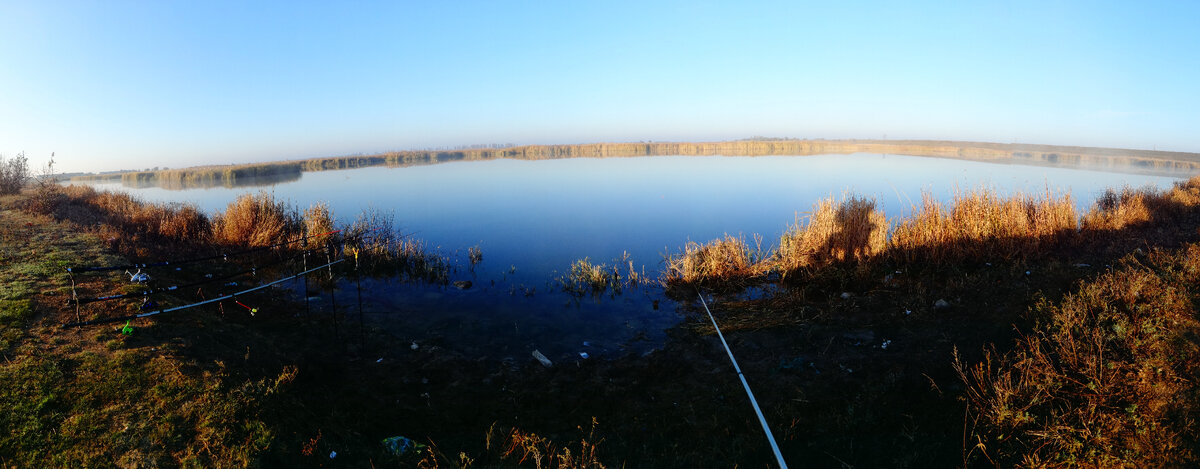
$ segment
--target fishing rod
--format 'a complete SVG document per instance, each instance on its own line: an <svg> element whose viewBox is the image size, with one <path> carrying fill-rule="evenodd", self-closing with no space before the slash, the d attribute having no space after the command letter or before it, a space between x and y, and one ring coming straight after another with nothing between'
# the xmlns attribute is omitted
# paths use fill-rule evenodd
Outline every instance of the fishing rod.
<svg viewBox="0 0 1200 469"><path fill-rule="evenodd" d="M703 297L697 289L697 293L721 341L746 392L774 453L774 455L781 469L787 469L786 463L764 416L749 386L747 381L716 322Z"/></svg>
<svg viewBox="0 0 1200 469"><path fill-rule="evenodd" d="M342 262L346 259L339 259L321 266L306 270L294 275L276 280L272 282L256 287L191 304L142 313L109 318L105 318L64 324L63 327L78 327L116 322L144 318L156 315L195 307L237 297L238 296L267 288L338 263Z"/></svg>
<svg viewBox="0 0 1200 469"><path fill-rule="evenodd" d="M272 262L260 267L256 267L239 272L219 277L214 277L190 283L154 288L145 291L97 297L74 298L66 300L68 305L78 304L82 305L97 302L126 298L149 296L153 294L212 283L237 277L247 274L256 274L259 269L264 269L279 264L299 258L302 254L299 254L284 258Z"/></svg>
<svg viewBox="0 0 1200 469"><path fill-rule="evenodd" d="M163 261L155 263L133 264L128 265L110 266L67 267L67 272L72 273L136 269L162 266L183 264L216 259L227 259L231 256L238 256L250 253L274 248L313 238L325 236L337 233L344 230L335 230L319 234L306 236L293 240L286 241L267 246L259 247L231 253L226 253L203 257L174 261Z"/></svg>

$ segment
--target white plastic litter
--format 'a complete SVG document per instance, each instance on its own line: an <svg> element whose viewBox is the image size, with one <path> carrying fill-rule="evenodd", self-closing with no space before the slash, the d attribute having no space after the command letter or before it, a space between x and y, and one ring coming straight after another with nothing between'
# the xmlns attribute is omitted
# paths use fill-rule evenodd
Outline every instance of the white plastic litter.
<svg viewBox="0 0 1200 469"><path fill-rule="evenodd" d="M534 350L531 355L536 359L543 365L547 367L552 367L553 363L545 356L538 350Z"/></svg>

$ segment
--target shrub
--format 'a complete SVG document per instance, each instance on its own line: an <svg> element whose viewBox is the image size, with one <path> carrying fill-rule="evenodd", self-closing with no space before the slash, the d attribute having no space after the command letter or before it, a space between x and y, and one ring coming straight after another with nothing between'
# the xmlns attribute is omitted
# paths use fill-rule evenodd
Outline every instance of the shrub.
<svg viewBox="0 0 1200 469"><path fill-rule="evenodd" d="M8 159L0 154L0 194L14 194L20 191L25 185L29 179L28 161L24 153L20 153L15 157Z"/></svg>

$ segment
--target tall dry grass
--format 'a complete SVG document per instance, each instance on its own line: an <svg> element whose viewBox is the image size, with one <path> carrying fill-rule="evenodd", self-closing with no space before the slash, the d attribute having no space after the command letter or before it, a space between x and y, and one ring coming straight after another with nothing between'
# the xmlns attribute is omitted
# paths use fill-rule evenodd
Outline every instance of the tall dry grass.
<svg viewBox="0 0 1200 469"><path fill-rule="evenodd" d="M1016 194L1004 196L989 188L957 193L946 204L925 193L912 215L890 223L872 200L850 195L838 202L830 198L817 202L808 218L788 228L773 251L764 254L760 246L750 250L743 238L726 237L703 244L689 242L681 253L667 257L662 282L669 286L697 284L701 282L743 284L768 273L788 274L804 268L817 268L839 263L870 263L884 258L905 262L953 262L967 260L1030 258L1081 241L1094 241L1113 232L1154 223L1169 223L1200 207L1200 175L1166 190L1148 189L1109 191L1086 213L1079 215L1070 194Z"/></svg>
<svg viewBox="0 0 1200 469"><path fill-rule="evenodd" d="M327 203L323 202L316 202L303 212L304 231L306 236L315 236L334 231L336 229L332 212Z"/></svg>
<svg viewBox="0 0 1200 469"><path fill-rule="evenodd" d="M346 248L351 255L366 256L356 267L366 272L390 274L397 273L414 279L443 284L448 282L451 269L449 260L427 248L421 240L402 236L395 226L394 217L390 212L384 212L374 208L367 208L342 232Z"/></svg>
<svg viewBox="0 0 1200 469"><path fill-rule="evenodd" d="M100 214L101 218L93 222L107 224L124 232L136 235L150 235L177 241L203 243L210 239L211 225L207 216L196 207L189 204L159 204L147 203L125 193L117 192L99 192L88 186L72 186L62 189L62 200L46 210L77 210L88 207L90 214Z"/></svg>
<svg viewBox="0 0 1200 469"><path fill-rule="evenodd" d="M1048 192L1038 196L1019 193L1004 198L991 189L979 189L974 191L955 194L949 206L945 206L927 193L923 195L922 204L911 217L901 220L894 229L889 245L893 253L914 260L938 261L989 258L1011 258L1029 255L1044 247L1053 245L1076 231L1078 220L1071 197L1067 195L1056 196Z"/></svg>
<svg viewBox="0 0 1200 469"><path fill-rule="evenodd" d="M229 204L225 210L214 217L212 224L213 242L226 245L257 247L275 244L300 233L304 222L296 211L283 201L277 200L269 193L263 191L256 194L243 194Z"/></svg>
<svg viewBox="0 0 1200 469"><path fill-rule="evenodd" d="M746 242L744 237L727 235L723 238L704 244L688 242L682 254L667 257L664 273L664 282L669 285L709 282L724 283L738 281L757 275L756 267L762 256L761 245L756 237L756 247L752 249Z"/></svg>
<svg viewBox="0 0 1200 469"><path fill-rule="evenodd" d="M888 224L882 211L876 209L876 201L850 195L839 203L830 198L818 201L804 224L798 221L782 235L778 247L773 256L769 258L770 268L787 272L804 267L825 265L836 262L859 261L873 257L883 252L887 245Z"/></svg>

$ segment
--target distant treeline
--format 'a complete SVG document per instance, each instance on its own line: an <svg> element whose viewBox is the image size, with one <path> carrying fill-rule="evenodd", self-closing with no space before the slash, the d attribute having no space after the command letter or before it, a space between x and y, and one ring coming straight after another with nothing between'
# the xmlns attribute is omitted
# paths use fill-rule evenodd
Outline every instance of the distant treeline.
<svg viewBox="0 0 1200 469"><path fill-rule="evenodd" d="M984 161L1050 165L1066 165L1100 169L1117 169L1159 174L1200 173L1200 154L1192 153L1046 145L912 140L763 140L691 143L685 142L605 143L566 145L538 145L448 150L395 151L374 155L346 156L227 166L207 166L188 168L73 177L72 181L112 181L118 179L125 185L137 187L153 186L175 188L252 185L298 179L301 172L333 170L376 166L406 166L432 164L444 162L502 159L542 160L546 159L628 157L671 155L698 156L745 156L871 153L954 158Z"/></svg>

